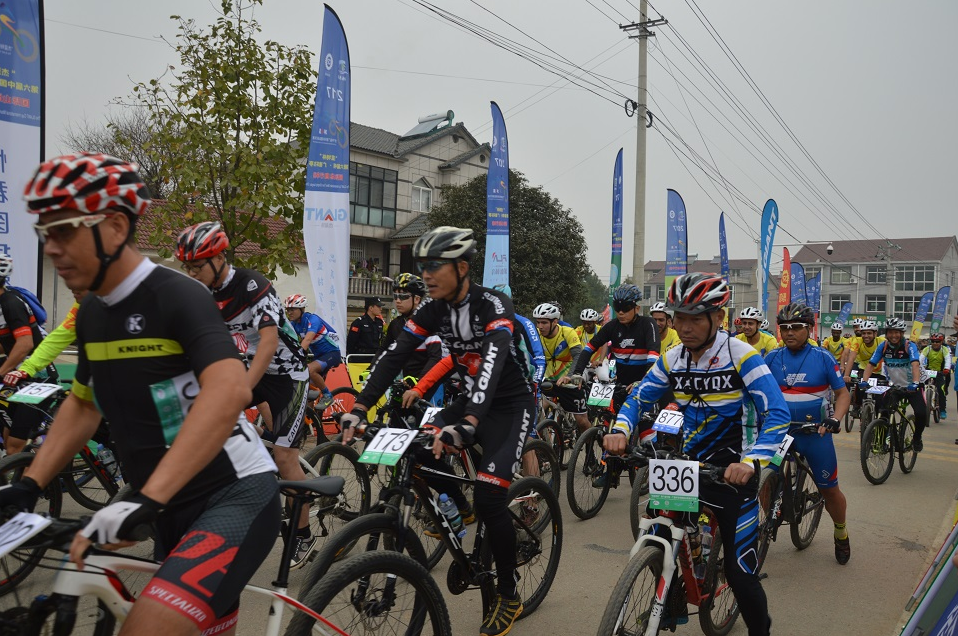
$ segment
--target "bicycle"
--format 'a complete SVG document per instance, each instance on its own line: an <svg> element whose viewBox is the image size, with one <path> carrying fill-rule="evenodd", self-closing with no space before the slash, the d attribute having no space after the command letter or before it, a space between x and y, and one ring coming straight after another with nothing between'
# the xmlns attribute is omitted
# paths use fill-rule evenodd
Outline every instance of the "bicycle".
<svg viewBox="0 0 958 636"><path fill-rule="evenodd" d="M871 387L867 392L882 396L877 418L870 422L864 430L861 438L860 459L862 468L866 478L872 484L879 485L885 482L892 471L897 453L899 466L903 473L908 474L914 469L918 454L912 443L915 432L914 415L907 415L908 402L905 388L885 385Z"/></svg>
<svg viewBox="0 0 958 636"><path fill-rule="evenodd" d="M15 20L9 15L4 14L0 16L0 25L5 26L13 34L13 46L21 60L27 63L31 63L37 59L39 52L39 48L36 38L30 33L23 29L15 29L13 25Z"/></svg>
<svg viewBox="0 0 958 636"><path fill-rule="evenodd" d="M758 487L759 516L758 525L758 564L756 572L761 572L771 542L776 541L779 529L784 524L788 524L792 543L800 551L810 546L818 528L824 508L824 499L817 487L807 459L790 444L784 453L780 453L782 460L779 472L769 467L762 471ZM820 424L807 422L793 422L789 431L789 436L802 435L817 435Z"/></svg>
<svg viewBox="0 0 958 636"><path fill-rule="evenodd" d="M851 381L846 383L851 397L851 404L844 420L846 432L851 432L853 428L853 420L859 419L859 430L862 435L868 423L875 419L876 409L875 394L866 392L863 396L859 396L859 373L856 369L850 372ZM883 376L873 375L869 380L870 386L887 386L887 381ZM853 405L860 399L861 403L857 408Z"/></svg>
<svg viewBox="0 0 958 636"><path fill-rule="evenodd" d="M641 518L639 535L631 551L630 560L615 586L602 616L597 636L654 636L662 630L674 631L688 612L688 603L698 607L700 626L708 636L723 636L731 630L740 613L737 602L724 574L724 550L717 520L712 509L687 500L683 510L664 509L663 502L653 497L656 517ZM645 446L626 450L634 461L687 459L685 455L669 450L656 450ZM698 467L699 483L736 488L723 481L724 467L694 462ZM656 468L653 483L661 479L665 488L670 490L672 468L666 464ZM690 466L676 466L675 485L692 479ZM712 539L711 545L705 545L706 527Z"/></svg>
<svg viewBox="0 0 958 636"><path fill-rule="evenodd" d="M302 587L306 592L302 602L309 606L317 592L311 591L327 574L333 564L356 546L376 555L391 551L408 553L415 560L424 563L425 552L410 523L418 502L425 517L439 532L441 542L453 557L446 579L448 590L457 595L474 588L480 589L484 614L488 612L496 595L491 549L483 521L478 519L472 553L467 553L459 536L441 511L437 500L426 481L426 476L461 486L470 486L473 482L470 478L435 470L418 464L415 456L420 453L430 453L434 435L430 430L377 429L368 425L363 433L368 447L378 448L377 435L383 435L396 449L387 461L395 461L396 478L393 487L382 494L382 512L372 513L351 522L327 542L312 563ZM550 589L558 567L562 545L562 522L558 500L550 487L538 477L525 477L513 482L508 490L508 509L517 533L517 567L519 575L519 592L525 607L520 619L533 613ZM308 622L307 617L293 619Z"/></svg>
<svg viewBox="0 0 958 636"><path fill-rule="evenodd" d="M922 369L921 374L921 382L924 386L924 399L929 411L929 416L933 418L935 423L940 423L940 408L939 391L936 385L936 378L939 372L934 370Z"/></svg>
<svg viewBox="0 0 958 636"><path fill-rule="evenodd" d="M540 399L536 429L537 436L550 445L562 471L567 469L566 455L573 447L579 435L579 431L574 415L563 410L558 402L545 395L544 392L550 391L555 387L562 389L562 385L557 385L550 381L544 381L541 385L542 393Z"/></svg>

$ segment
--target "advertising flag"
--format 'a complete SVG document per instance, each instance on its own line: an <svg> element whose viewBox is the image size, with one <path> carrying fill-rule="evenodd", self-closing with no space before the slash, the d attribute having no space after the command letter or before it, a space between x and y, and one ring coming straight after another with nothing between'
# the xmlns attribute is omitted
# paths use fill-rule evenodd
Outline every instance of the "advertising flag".
<svg viewBox="0 0 958 636"><path fill-rule="evenodd" d="M803 264L793 262L791 265L791 301L804 304L809 305L807 298L805 274Z"/></svg>
<svg viewBox="0 0 958 636"><path fill-rule="evenodd" d="M686 273L688 260L687 243L687 221L684 201L677 191L668 188L667 195L667 238L665 272L665 286L669 287L675 278Z"/></svg>
<svg viewBox="0 0 958 636"><path fill-rule="evenodd" d="M350 264L349 169L350 149L350 64L348 46L342 24L333 10L326 4L315 103L306 174L303 236L317 313L336 330L341 348L345 354L346 304Z"/></svg>
<svg viewBox="0 0 958 636"><path fill-rule="evenodd" d="M937 291L931 323L931 333L937 333L944 318L950 295L950 286L944 286Z"/></svg>
<svg viewBox="0 0 958 636"><path fill-rule="evenodd" d="M623 151L621 147L617 154L614 166L612 200L612 227L611 248L610 295L621 282L621 276L623 220Z"/></svg>
<svg viewBox="0 0 958 636"><path fill-rule="evenodd" d="M22 192L43 156L43 119L42 98L44 91L42 80L43 56L41 34L41 6L39 0L4 0L0 5L0 253L12 257L16 264L10 282L40 292L41 277L38 273L39 244L32 226L35 216L23 213Z"/></svg>
<svg viewBox="0 0 958 636"><path fill-rule="evenodd" d="M853 303L847 301L842 307L836 321L841 323L846 326L852 311Z"/></svg>
<svg viewBox="0 0 958 636"><path fill-rule="evenodd" d="M783 267L780 280L777 308L776 313L780 312L785 306L789 304L791 297L791 278L790 255L787 248L783 248Z"/></svg>
<svg viewBox="0 0 958 636"><path fill-rule="evenodd" d="M483 278L483 286L491 288L501 284L511 296L509 259L510 251L509 204L509 167L507 134L502 112L494 100L491 104L493 124L493 135L491 157L487 178L487 230Z"/></svg>
<svg viewBox="0 0 958 636"><path fill-rule="evenodd" d="M932 308L932 304L934 296L933 292L926 292L922 297L915 313L910 338L913 342L917 342L920 337L924 322Z"/></svg>
<svg viewBox="0 0 958 636"><path fill-rule="evenodd" d="M815 313L820 313L821 309L821 285L822 275L820 271L817 275L806 281L806 290L807 304L812 308Z"/></svg>
<svg viewBox="0 0 958 636"><path fill-rule="evenodd" d="M724 217L724 212L720 213L719 228L719 239L721 270L721 274L727 284L729 281L729 272L730 274L729 264L727 242Z"/></svg>
<svg viewBox="0 0 958 636"><path fill-rule="evenodd" d="M777 227L779 215L777 204L773 199L769 199L765 204L762 215L761 227L762 233L760 237L760 266L757 271L761 278L758 282L761 292L762 310L767 316L768 310L768 285L774 237Z"/></svg>

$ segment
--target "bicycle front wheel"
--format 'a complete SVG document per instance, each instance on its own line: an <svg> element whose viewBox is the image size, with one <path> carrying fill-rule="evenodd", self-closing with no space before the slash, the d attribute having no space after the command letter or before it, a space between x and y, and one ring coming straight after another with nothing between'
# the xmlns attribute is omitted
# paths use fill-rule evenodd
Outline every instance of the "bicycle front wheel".
<svg viewBox="0 0 958 636"><path fill-rule="evenodd" d="M452 636L452 630L446 606L437 584L421 564L403 554L386 551L376 551L353 556L334 566L307 595L304 604L312 610L320 614L344 632L354 636L392 634L422 634L436 636ZM302 612L296 612L287 629L286 636L305 636L311 633L317 619Z"/></svg>
<svg viewBox="0 0 958 636"><path fill-rule="evenodd" d="M844 427L846 432L849 433L852 431L854 424L854 419L850 416L851 409L849 408L846 412L844 419Z"/></svg>
<svg viewBox="0 0 958 636"><path fill-rule="evenodd" d="M890 426L888 420L881 418L873 421L866 426L862 436L860 454L861 465L866 478L871 484L880 485L886 481L892 470L895 458Z"/></svg>
<svg viewBox="0 0 958 636"><path fill-rule="evenodd" d="M901 420L897 427L897 442L899 467L903 473L907 474L911 472L916 464L918 453L913 446L913 442L915 434L915 419L913 415L909 415L905 419Z"/></svg>
<svg viewBox="0 0 958 636"><path fill-rule="evenodd" d="M559 495L561 483L561 473L559 465L552 448L548 443L541 439L526 441L523 453L523 459L520 465L521 474L517 478L528 476L539 477L548 484L555 494Z"/></svg>
<svg viewBox="0 0 958 636"><path fill-rule="evenodd" d="M540 439L549 444L560 464L560 469L565 469L566 451L565 442L560 428L556 421L551 419L545 419L536 428L537 435Z"/></svg>
<svg viewBox="0 0 958 636"><path fill-rule="evenodd" d="M792 542L798 550L804 550L810 545L817 531L824 507L824 500L815 482L806 462L803 460L796 463L797 472L795 477L797 486L792 507L793 517L790 524L790 531Z"/></svg>
<svg viewBox="0 0 958 636"><path fill-rule="evenodd" d="M738 617L740 610L730 585L726 579L724 562L725 556L717 521L713 516L712 521L714 532L712 548L706 563L706 571L703 586L703 593L705 597L700 606L699 617L701 627L706 636L724 636L729 633Z"/></svg>
<svg viewBox="0 0 958 636"><path fill-rule="evenodd" d="M121 488L117 483L119 476L112 476L109 480L96 469L103 464L97 461L95 465L82 455L77 455L67 468L60 473L66 490L77 503L86 508L93 511L99 510L107 505ZM114 470L118 470L117 466Z"/></svg>
<svg viewBox="0 0 958 636"><path fill-rule="evenodd" d="M864 434L864 431L868 424L876 419L876 414L874 402L871 400L866 400L863 404L860 410L860 433Z"/></svg>
<svg viewBox="0 0 958 636"><path fill-rule="evenodd" d="M603 614L597 636L641 636L645 634L651 619L656 597L656 590L662 576L663 564L663 551L659 548L651 545L643 548L631 559L616 583Z"/></svg>
<svg viewBox="0 0 958 636"><path fill-rule="evenodd" d="M592 427L579 436L571 454L567 474L567 498L571 509L576 516L584 520L594 517L602 507L608 495L612 477L603 458L603 451L599 437L599 428Z"/></svg>
<svg viewBox="0 0 958 636"><path fill-rule="evenodd" d="M639 531L639 524L643 514L646 510L649 498L648 473L648 466L643 466L636 469L636 477L632 485L632 489L630 499L629 513L633 539L637 539Z"/></svg>
<svg viewBox="0 0 958 636"><path fill-rule="evenodd" d="M759 481L757 497L758 505L758 532L757 555L757 566L756 573L760 573L767 555L774 532L776 520L770 517L776 499L779 476L775 471L767 468L762 470L761 476ZM782 514L779 509L778 514Z"/></svg>

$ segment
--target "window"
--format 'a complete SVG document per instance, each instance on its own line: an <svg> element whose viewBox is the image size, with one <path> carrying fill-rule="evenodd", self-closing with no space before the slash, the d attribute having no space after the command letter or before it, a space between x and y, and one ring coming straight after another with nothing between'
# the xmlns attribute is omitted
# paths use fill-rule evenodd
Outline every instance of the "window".
<svg viewBox="0 0 958 636"><path fill-rule="evenodd" d="M887 297L883 295L866 295L865 297L866 313L871 314L877 313L884 314L887 310Z"/></svg>
<svg viewBox="0 0 958 636"><path fill-rule="evenodd" d="M805 274L805 279L809 280L815 277L822 272L822 266L804 266Z"/></svg>
<svg viewBox="0 0 958 636"><path fill-rule="evenodd" d="M850 270L833 266L831 269L831 284L851 284L851 274Z"/></svg>
<svg viewBox="0 0 958 636"><path fill-rule="evenodd" d="M396 206L398 173L396 171L350 162L350 219L352 223L389 227L396 227Z"/></svg>
<svg viewBox="0 0 958 636"><path fill-rule="evenodd" d="M886 284L887 269L883 266L866 266L866 284Z"/></svg>
<svg viewBox="0 0 958 636"><path fill-rule="evenodd" d="M422 177L413 184L412 189L411 208L413 212L427 212L431 209L432 195L432 190L428 183Z"/></svg>
<svg viewBox="0 0 958 636"><path fill-rule="evenodd" d="M935 269L933 265L904 265L906 266L895 266L895 291L912 291L919 292L934 291L934 279Z"/></svg>
<svg viewBox="0 0 958 636"><path fill-rule="evenodd" d="M894 300L894 315L908 321L914 320L916 311L921 301L921 295L913 296L899 295L895 295Z"/></svg>
<svg viewBox="0 0 958 636"><path fill-rule="evenodd" d="M743 276L743 270L739 269L730 269L729 276L731 278L739 278Z"/></svg>
<svg viewBox="0 0 958 636"><path fill-rule="evenodd" d="M661 302L665 301L666 288L664 284L657 286L657 300Z"/></svg>
<svg viewBox="0 0 958 636"><path fill-rule="evenodd" d="M643 296L646 300L651 298L651 286L644 286Z"/></svg>
<svg viewBox="0 0 958 636"><path fill-rule="evenodd" d="M831 294L829 297L830 312L840 312L845 303L851 302L851 294Z"/></svg>
<svg viewBox="0 0 958 636"><path fill-rule="evenodd" d="M729 285L730 296L730 300L728 304L728 306L732 307L736 306L735 299L735 288L733 285Z"/></svg>

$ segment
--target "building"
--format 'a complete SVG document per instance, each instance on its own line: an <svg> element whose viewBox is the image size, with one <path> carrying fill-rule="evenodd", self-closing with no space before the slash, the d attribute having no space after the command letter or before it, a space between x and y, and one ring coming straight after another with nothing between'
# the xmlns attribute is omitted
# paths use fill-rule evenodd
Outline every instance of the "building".
<svg viewBox="0 0 958 636"><path fill-rule="evenodd" d="M825 244L807 243L792 257L792 261L803 264L806 280L822 272L822 325L829 325L845 303L853 302L852 317L868 316L883 324L887 317L896 316L912 322L921 299L926 292L936 292L940 287L948 285L954 287L958 270L958 240L953 236L943 237L834 241L830 244L833 253L828 253ZM951 295L945 316L954 316L954 294ZM942 324L951 332L950 321Z"/></svg>

